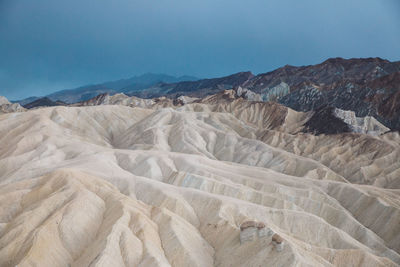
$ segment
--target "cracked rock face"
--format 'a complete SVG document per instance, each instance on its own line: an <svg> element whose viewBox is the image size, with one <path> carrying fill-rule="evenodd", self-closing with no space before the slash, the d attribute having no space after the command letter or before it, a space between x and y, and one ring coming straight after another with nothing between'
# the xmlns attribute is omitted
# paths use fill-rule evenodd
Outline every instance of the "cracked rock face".
<svg viewBox="0 0 400 267"><path fill-rule="evenodd" d="M0 115L0 266L260 266L267 262L273 266L345 266L350 262L356 266L398 266L400 262L400 217L399 178L400 136L392 132L376 136L359 133L321 134L303 133L305 123L310 120L311 114L292 110L275 103L253 102L236 98L233 91L225 92L176 107L173 102L161 98L145 108L131 106L123 95L117 98L124 104L74 107L51 107ZM246 221L254 221L253 226L245 228L254 241L240 244L240 225ZM271 244L273 233L284 238L284 247Z"/></svg>

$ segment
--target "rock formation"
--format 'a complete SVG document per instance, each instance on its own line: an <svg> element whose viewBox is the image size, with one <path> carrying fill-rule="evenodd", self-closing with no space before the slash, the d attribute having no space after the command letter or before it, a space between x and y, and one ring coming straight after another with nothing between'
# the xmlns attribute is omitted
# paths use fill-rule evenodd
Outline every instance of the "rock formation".
<svg viewBox="0 0 400 267"><path fill-rule="evenodd" d="M60 106L67 105L66 103L58 100L57 101L53 101L50 99L46 97L42 97L44 98L40 98L36 99L33 101L24 105L24 108L30 109L42 107Z"/></svg>
<svg viewBox="0 0 400 267"><path fill-rule="evenodd" d="M400 262L400 137L396 131L374 136L355 132L316 135L305 131L305 125L313 116L314 112L298 112L277 103L252 101L237 96L232 89L184 104L163 97L146 102L120 94L112 105L112 96L103 105L61 106L32 109L25 112L0 114L0 266L254 266L267 265L276 266L349 266L398 266ZM254 241L241 243L240 233L253 228L243 238L252 237ZM247 220L252 221L242 231L239 226Z"/></svg>
<svg viewBox="0 0 400 267"><path fill-rule="evenodd" d="M343 120L347 124L348 124L353 132L374 135L380 135L386 132L390 131L390 129L382 124L373 117L369 116L363 117L356 117L355 112L353 111L347 111L335 108L334 112L335 116Z"/></svg>
<svg viewBox="0 0 400 267"><path fill-rule="evenodd" d="M265 227L265 224L261 222L251 221L244 221L240 226L240 242L241 244L249 241L254 241L257 237L262 238L262 237L270 235L271 231L270 229Z"/></svg>
<svg viewBox="0 0 400 267"><path fill-rule="evenodd" d="M259 239L263 239L264 237L268 237L272 236L272 242L275 242L274 245L275 247L276 240L274 241L274 236L277 236L270 228L266 227L266 226L263 222L259 222L251 220L252 221L247 221L243 222L240 226L240 234L239 236L241 245L247 242L257 241L255 240ZM280 244L279 242L281 248L283 245L281 241Z"/></svg>
<svg viewBox="0 0 400 267"><path fill-rule="evenodd" d="M51 101L61 100L69 104L84 102L101 94L107 94L114 95L122 92L129 96L135 96L139 98L154 98L167 97L171 99L177 99L182 96L187 97L203 98L218 93L222 90L236 89L238 96L253 101L274 101L298 111L309 112L327 106L344 110L354 111L356 117L373 117L380 123L392 130L400 131L400 61L392 62L379 58L354 58L350 59L336 58L331 58L319 64L299 67L287 65L272 71L255 75L250 72L241 72L223 77L199 80L192 77L184 77L176 78L166 75L154 75L150 74L121 80L56 92L47 96ZM21 101L23 105L38 99L35 96Z"/></svg>
<svg viewBox="0 0 400 267"><path fill-rule="evenodd" d="M3 96L0 96L0 114L3 113L9 113L16 112L20 112L25 110L24 108L19 105L21 104L16 103L12 103L8 101L8 99Z"/></svg>
<svg viewBox="0 0 400 267"><path fill-rule="evenodd" d="M0 106L3 105L7 104L11 104L6 97L2 96L0 96Z"/></svg>
<svg viewBox="0 0 400 267"><path fill-rule="evenodd" d="M288 65L270 72L258 75L241 85L260 95L266 101L276 101L298 111L313 111L325 105L344 110L353 110L357 117L373 116L381 123L392 129L400 130L400 62L391 62L378 58L345 59L341 58L331 58L319 64L315 65L297 67Z"/></svg>
<svg viewBox="0 0 400 267"><path fill-rule="evenodd" d="M274 234L272 237L272 242L275 248L278 252L281 252L283 250L284 242L283 238L279 235L278 234Z"/></svg>

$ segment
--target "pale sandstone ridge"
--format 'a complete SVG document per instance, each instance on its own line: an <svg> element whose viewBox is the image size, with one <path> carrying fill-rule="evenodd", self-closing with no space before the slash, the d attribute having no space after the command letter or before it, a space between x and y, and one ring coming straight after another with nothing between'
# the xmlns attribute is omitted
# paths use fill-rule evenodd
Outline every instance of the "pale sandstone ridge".
<svg viewBox="0 0 400 267"><path fill-rule="evenodd" d="M278 104L252 101L237 97L232 90L202 99L183 99L184 104L165 99L135 104L122 95L107 100L107 105L77 107L53 107L0 115L0 266L243 266L335 266L399 266L400 260L400 138L398 133L392 132L377 136L355 133L316 136L301 131L311 114L293 111ZM247 230L252 239L241 243L241 233ZM113 101L124 104L111 105Z"/></svg>
<svg viewBox="0 0 400 267"><path fill-rule="evenodd" d="M152 99L142 99L134 96L130 97L122 93L112 95L106 94L99 95L87 101L76 103L68 106L84 106L107 105L121 105L135 107L158 109L168 107L175 108L179 108L186 105L191 106L196 106L196 104L207 104L210 111L219 111L224 108L220 105L228 105L236 107L240 105L244 106L239 110L244 110L253 104L270 109L270 107L280 107L282 113L286 113L297 114L293 116L302 119L292 119L290 123L295 123L296 126L303 126L300 128L296 128L299 132L310 118L312 119L313 112L297 112L274 102L264 102L261 96L245 88L239 87L234 90L224 90L217 94L208 96L203 98L197 98L185 96L181 96L175 99L170 99L165 97L161 97ZM333 111L333 115L348 125L351 132L367 134L377 136L391 130L371 116L356 117L354 111L347 111L335 108ZM289 127L289 122L284 127ZM253 120L259 120L256 116ZM324 118L322 123L327 122ZM230 108L230 112L235 109ZM264 121L260 120L261 124Z"/></svg>
<svg viewBox="0 0 400 267"><path fill-rule="evenodd" d="M11 104L6 97L2 96L0 96L0 106L6 104Z"/></svg>
<svg viewBox="0 0 400 267"><path fill-rule="evenodd" d="M149 107L155 104L155 103L156 102L151 99L142 99L135 97L130 97L122 93L118 93L118 94L111 95L107 94L101 94L90 100L70 105L73 106L84 106L107 105L121 105L128 106L145 107Z"/></svg>
<svg viewBox="0 0 400 267"><path fill-rule="evenodd" d="M5 113L20 112L25 110L21 105L17 103L13 103L9 102L7 98L3 96L0 96L0 114Z"/></svg>

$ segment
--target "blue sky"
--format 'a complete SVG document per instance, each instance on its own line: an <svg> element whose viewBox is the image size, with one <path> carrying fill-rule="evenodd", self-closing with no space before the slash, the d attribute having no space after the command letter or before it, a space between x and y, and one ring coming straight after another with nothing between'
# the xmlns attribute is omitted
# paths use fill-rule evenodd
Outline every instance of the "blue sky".
<svg viewBox="0 0 400 267"><path fill-rule="evenodd" d="M400 0L276 0L271 1L263 0L197 0L76 0L60 1L52 0L0 0L0 94L12 99L18 99L33 95L44 95L57 90L72 88L86 84L118 79L150 72L177 75L193 75L199 77L216 77L249 70L255 73L266 72L287 64L296 65L317 64L330 57L380 57L395 61L400 60Z"/></svg>

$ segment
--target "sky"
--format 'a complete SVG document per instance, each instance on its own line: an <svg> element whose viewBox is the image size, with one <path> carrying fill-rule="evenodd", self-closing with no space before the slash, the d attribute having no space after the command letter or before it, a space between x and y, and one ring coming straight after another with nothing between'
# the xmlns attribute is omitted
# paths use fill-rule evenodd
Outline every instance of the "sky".
<svg viewBox="0 0 400 267"><path fill-rule="evenodd" d="M400 1L396 0L214 0L70 0L0 0L0 94L12 100L45 95L58 90L73 88L83 85L130 77L148 72L175 75L191 75L201 78L218 77L242 71L251 71L256 74L270 71L287 64L299 66L319 63L331 57L379 57L394 61L400 60Z"/></svg>

